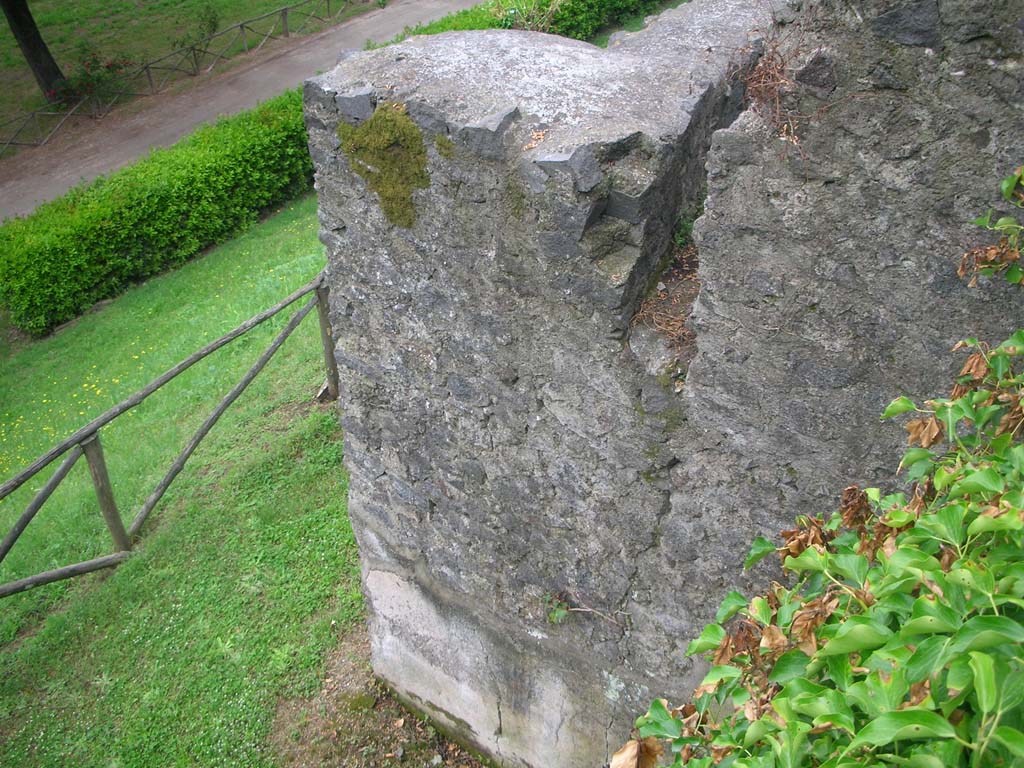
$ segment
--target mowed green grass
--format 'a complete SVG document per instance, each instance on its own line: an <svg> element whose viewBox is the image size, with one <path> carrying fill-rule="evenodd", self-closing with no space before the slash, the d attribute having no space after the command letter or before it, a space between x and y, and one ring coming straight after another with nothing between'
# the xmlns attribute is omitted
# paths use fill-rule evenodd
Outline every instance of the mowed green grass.
<svg viewBox="0 0 1024 768"><path fill-rule="evenodd" d="M340 433L333 409L311 402L324 376L316 315L310 316L213 430L151 518L135 555L118 569L32 590L0 601L0 766L273 766L267 737L279 697L309 694L319 686L324 654L342 630L362 617L356 548L347 519ZM9 477L17 467L201 346L311 279L323 266L323 250L316 237L315 199L310 195L198 260L136 288L52 336L0 358L0 477ZM203 361L101 433L117 499L128 519L185 441L287 320L281 317ZM47 504L0 568L0 582L111 551L83 465L75 469L69 485ZM5 532L32 492L25 488L0 504L0 531ZM48 471L29 484L41 486Z"/></svg>
<svg viewBox="0 0 1024 768"><path fill-rule="evenodd" d="M29 5L44 40L67 76L78 67L83 49L95 50L108 59L122 55L140 63L156 59L171 51L173 42L196 32L205 8L210 8L216 13L219 30L285 6L297 4L300 0L73 0L31 0ZM4 18L0 17L0 120L42 105L43 98ZM351 13L359 12L377 6L365 0L351 0ZM295 30L305 20L304 16L295 13L289 24ZM331 10L334 14L341 0L331 0ZM262 31L270 27L262 22L255 27ZM320 16L325 12L325 2L319 4ZM315 10L314 3L303 10Z"/></svg>

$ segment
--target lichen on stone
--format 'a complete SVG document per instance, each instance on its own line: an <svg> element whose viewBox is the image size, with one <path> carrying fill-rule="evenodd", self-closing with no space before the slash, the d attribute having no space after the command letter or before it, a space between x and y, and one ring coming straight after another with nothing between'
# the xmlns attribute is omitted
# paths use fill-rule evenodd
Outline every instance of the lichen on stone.
<svg viewBox="0 0 1024 768"><path fill-rule="evenodd" d="M414 190L430 187L430 178L427 169L427 154L421 131L408 114L404 104L394 103L379 104L371 117L357 126L344 123L339 124L337 131L342 150L349 159L353 170L365 180L371 190L378 195L382 210L389 221L400 227L409 228L416 222L417 214L412 198Z"/></svg>

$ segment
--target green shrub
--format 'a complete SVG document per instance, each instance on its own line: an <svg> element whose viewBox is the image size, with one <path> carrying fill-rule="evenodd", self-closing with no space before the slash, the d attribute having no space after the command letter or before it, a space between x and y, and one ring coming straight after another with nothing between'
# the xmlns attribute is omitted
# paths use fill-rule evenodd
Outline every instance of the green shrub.
<svg viewBox="0 0 1024 768"><path fill-rule="evenodd" d="M410 37L418 35L432 35L452 31L465 31L497 28L501 26L500 20L493 11L494 2L486 2L479 5L458 11L431 22L408 27L393 38L383 43L377 43L367 40L366 49L373 49L400 42Z"/></svg>
<svg viewBox="0 0 1024 768"><path fill-rule="evenodd" d="M171 148L159 150L132 166L78 188L21 219L11 220L0 226L0 301L9 311L13 322L24 330L38 335L77 315L96 302L119 293L131 283L180 264L208 246L223 241L254 220L260 212L309 188L312 175L298 89L232 117L201 128Z"/></svg>
<svg viewBox="0 0 1024 768"><path fill-rule="evenodd" d="M552 13L547 13L556 0L491 0L478 6L451 14L433 22L407 28L388 43L395 43L415 35L436 34L449 31L501 28L527 28L587 41L602 28L619 23L631 16L657 8L661 4L660 0L563 0ZM520 6L529 6L530 13L524 13ZM537 20L543 20L546 26L537 26ZM367 43L369 48L378 47L373 43Z"/></svg>
<svg viewBox="0 0 1024 768"><path fill-rule="evenodd" d="M652 755L660 751L660 739L671 741L676 766L754 768L862 768L878 766L993 768L1024 765L1024 351L1024 330L992 349L972 338L957 346L972 349L949 398L930 401L922 408L903 396L890 404L882 418L915 413L906 424L911 446L900 465L914 485L909 498L902 493L882 496L877 489L846 488L839 511L828 520L803 517L778 549L766 539L757 540L747 565L775 551L798 580L793 589L777 584L753 601L735 592L726 597L715 619L690 646L689 653L705 653L712 666L691 702L675 710L658 700L637 723L639 736L620 752L625 759L642 750Z"/></svg>
<svg viewBox="0 0 1024 768"><path fill-rule="evenodd" d="M605 26L617 24L629 17L653 8L659 4L656 0L564 0L554 15L550 32L557 34L583 40L588 39Z"/></svg>

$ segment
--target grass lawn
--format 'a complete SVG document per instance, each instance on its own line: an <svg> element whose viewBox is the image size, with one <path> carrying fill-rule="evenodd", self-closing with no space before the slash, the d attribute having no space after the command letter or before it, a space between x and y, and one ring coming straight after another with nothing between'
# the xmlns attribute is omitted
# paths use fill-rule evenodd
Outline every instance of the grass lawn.
<svg viewBox="0 0 1024 768"><path fill-rule="evenodd" d="M449 14L439 19L410 27L387 41L367 41L366 48L373 49L400 42L414 35L429 35L452 31L465 31L501 28L500 18L501 0L483 0L479 5ZM618 23L607 26L597 31L587 42L603 48L608 46L611 35L618 31L639 31L645 27L645 19L683 4L686 0L663 0L647 10L624 18Z"/></svg>
<svg viewBox="0 0 1024 768"><path fill-rule="evenodd" d="M634 15L622 20L621 24L599 31L589 42L599 47L604 48L608 46L611 35L618 31L636 32L642 30L645 26L645 19L650 16L656 15L666 10L676 8L688 0L666 0L660 3L652 10Z"/></svg>
<svg viewBox="0 0 1024 768"><path fill-rule="evenodd" d="M136 555L116 570L43 587L0 601L0 766L258 766L275 764L268 738L277 700L319 691L324 656L341 630L362 620L356 549L346 515L339 429L332 409L310 403L324 376L315 317L310 317L215 428L150 519ZM182 269L149 281L52 336L0 355L0 477L8 477L46 448L195 349L309 280L323 265L322 247L316 239L315 198L309 196ZM282 317L209 357L101 433L122 516L129 519L183 443L287 319ZM46 505L0 568L2 581L107 552L111 548L82 466L77 466L65 488ZM24 488L0 504L0 530L5 532L32 492ZM49 472L28 483L39 488Z"/></svg>
<svg viewBox="0 0 1024 768"><path fill-rule="evenodd" d="M124 56L140 64L173 51L173 43L190 35L195 37L201 27L199 20L212 11L216 18L218 30L288 5L298 4L299 0L73 0L31 0L30 7L44 40L67 76L78 67L84 51L95 50L105 58ZM21 111L39 108L44 101L5 20L0 22L0 121ZM349 0L354 13L377 6L367 0ZM289 23L294 30L306 18L296 13ZM325 4L321 2L304 8L325 13ZM331 0L331 11L335 14L341 0ZM255 27L262 31L269 28L269 24L261 22Z"/></svg>

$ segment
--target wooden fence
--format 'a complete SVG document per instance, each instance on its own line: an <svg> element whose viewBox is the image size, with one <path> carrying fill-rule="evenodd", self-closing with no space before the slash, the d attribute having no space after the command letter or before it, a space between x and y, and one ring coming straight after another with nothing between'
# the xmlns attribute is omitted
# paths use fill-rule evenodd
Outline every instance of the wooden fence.
<svg viewBox="0 0 1024 768"><path fill-rule="evenodd" d="M39 146L45 144L69 119L104 117L121 99L156 94L181 77L194 77L211 72L221 63L238 54L258 50L269 41L306 33L335 21L354 6L352 0L304 0L240 22L140 66L113 79L98 92L74 101L55 102L45 108L0 121L0 156L11 146Z"/></svg>
<svg viewBox="0 0 1024 768"><path fill-rule="evenodd" d="M80 458L84 455L95 490L99 509L111 535L115 551L111 554L44 572L0 585L0 598L5 597L45 584L117 565L129 557L132 547L149 515L200 443L222 415L263 369L271 358L314 307L318 310L320 331L327 377L326 392L333 401L338 398L338 373L328 315L328 292L322 272L312 281L277 304L253 317L193 354L129 397L83 427L44 454L13 478L0 485L0 500L11 494L39 472L63 456L61 464L33 499L0 543L0 563L5 558L22 533ZM100 429L137 405L197 362L276 315L309 294L314 295L291 319L233 389L224 397L175 459L163 478L146 500L128 527L124 526L109 477L100 440Z"/></svg>

